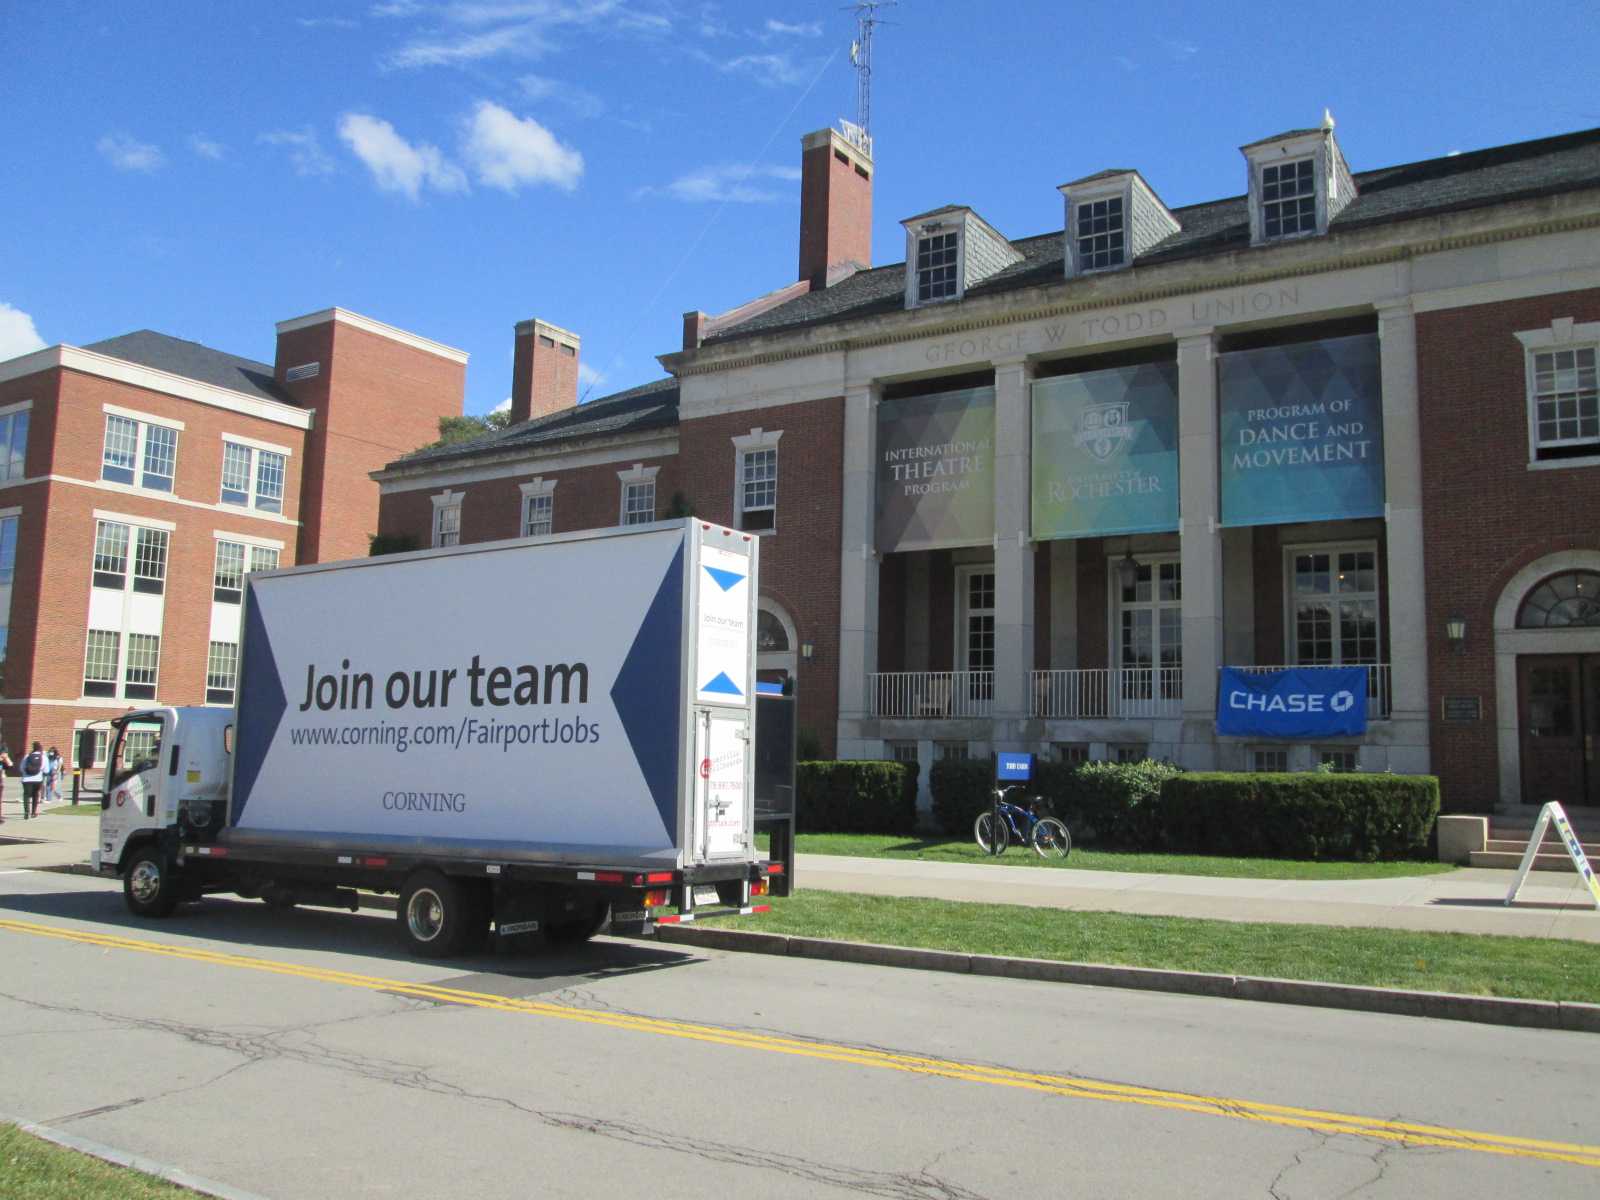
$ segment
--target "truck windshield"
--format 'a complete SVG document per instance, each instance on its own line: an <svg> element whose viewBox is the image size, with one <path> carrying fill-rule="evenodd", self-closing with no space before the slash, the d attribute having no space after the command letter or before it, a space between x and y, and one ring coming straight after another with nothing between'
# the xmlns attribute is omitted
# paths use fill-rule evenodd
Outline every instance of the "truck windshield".
<svg viewBox="0 0 1600 1200"><path fill-rule="evenodd" d="M109 769L108 789L133 775L154 767L159 760L162 726L159 720L147 721L129 721L120 729Z"/></svg>

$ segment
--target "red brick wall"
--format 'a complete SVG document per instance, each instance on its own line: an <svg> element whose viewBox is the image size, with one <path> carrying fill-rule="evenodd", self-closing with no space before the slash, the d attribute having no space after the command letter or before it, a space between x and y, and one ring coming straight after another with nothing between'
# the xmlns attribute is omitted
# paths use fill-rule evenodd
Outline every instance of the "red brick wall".
<svg viewBox="0 0 1600 1200"><path fill-rule="evenodd" d="M1035 543L1033 606L1034 628L1033 670L1047 670L1051 668L1050 653L1052 631L1051 610L1051 541Z"/></svg>
<svg viewBox="0 0 1600 1200"><path fill-rule="evenodd" d="M879 575L878 658L876 670L883 672L901 672L907 670L907 569L909 555L901 553L883 554Z"/></svg>
<svg viewBox="0 0 1600 1200"><path fill-rule="evenodd" d="M1106 669L1112 665L1109 651L1108 606L1109 579L1104 540L1100 538L1086 538L1078 540L1077 555L1077 640L1078 668L1083 669Z"/></svg>
<svg viewBox="0 0 1600 1200"><path fill-rule="evenodd" d="M762 594L781 605L794 620L798 639L814 641L817 653L809 664L801 662L797 687L800 723L819 732L825 755L834 753L838 699L843 426L844 404L840 397L725 415L698 417L680 424L680 488L698 516L715 523L732 524L735 513L736 450L730 438L747 435L753 427L784 431L778 447L779 475L776 532L763 536L761 551ZM658 497L664 502L672 490L658 486ZM868 664L851 664L850 669L871 670Z"/></svg>
<svg viewBox="0 0 1600 1200"><path fill-rule="evenodd" d="M1277 526L1256 526L1251 529L1254 638L1254 663L1241 665L1275 665L1288 663L1291 658L1285 639L1283 579L1284 575L1283 554Z"/></svg>
<svg viewBox="0 0 1600 1200"><path fill-rule="evenodd" d="M534 326L517 329L514 345L513 375L511 395L511 420L513 424L575 406L577 402L578 366L577 342L557 335L538 335ZM543 345L540 336L548 336L552 345ZM562 346L569 346L573 353L566 353Z"/></svg>
<svg viewBox="0 0 1600 1200"><path fill-rule="evenodd" d="M955 669L955 587L956 573L953 553L948 550L929 551L928 576L928 669L932 671L949 671Z"/></svg>
<svg viewBox="0 0 1600 1200"><path fill-rule="evenodd" d="M465 366L459 362L332 319L325 323L279 335L275 374L281 386L301 404L318 409L311 437L301 550L302 561L326 561L367 555L369 535L378 531L378 490L367 474L437 438L439 417L462 413ZM319 376L289 384L283 377L289 367L313 361L323 363Z"/></svg>
<svg viewBox="0 0 1600 1200"><path fill-rule="evenodd" d="M871 221L872 193L871 180L858 172L853 162L844 161L826 144L802 152L801 212L798 279L811 281L813 289L825 286L827 268L851 260L865 267L871 265Z"/></svg>
<svg viewBox="0 0 1600 1200"><path fill-rule="evenodd" d="M1544 555L1566 549L1600 550L1600 466L1529 470L1525 352L1513 333L1547 327L1553 318L1572 317L1583 323L1600 320L1600 290L1588 290L1418 314L1417 321L1419 396L1421 428L1432 756L1448 812L1489 811L1499 801L1492 615L1500 593L1517 570ZM1443 723L1439 718L1439 696L1480 695L1483 719L1476 723ZM1458 615L1467 620L1467 644L1461 653L1449 649L1443 638L1444 621Z"/></svg>

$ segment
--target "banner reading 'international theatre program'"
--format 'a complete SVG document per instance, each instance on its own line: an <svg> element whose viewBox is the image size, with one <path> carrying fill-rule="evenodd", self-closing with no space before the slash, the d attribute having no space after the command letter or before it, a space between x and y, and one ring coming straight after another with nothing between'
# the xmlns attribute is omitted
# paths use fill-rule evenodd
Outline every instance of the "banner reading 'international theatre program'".
<svg viewBox="0 0 1600 1200"><path fill-rule="evenodd" d="M1237 526L1381 516L1385 505L1382 406L1378 335L1367 334L1225 353L1219 359L1221 525Z"/></svg>
<svg viewBox="0 0 1600 1200"><path fill-rule="evenodd" d="M994 534L994 388L985 387L880 402L878 416L876 511L876 550L881 553L990 544Z"/></svg>
<svg viewBox="0 0 1600 1200"><path fill-rule="evenodd" d="M1180 524L1177 446L1177 363L1158 362L1037 380L1033 385L1032 527L1037 540L1177 530Z"/></svg>

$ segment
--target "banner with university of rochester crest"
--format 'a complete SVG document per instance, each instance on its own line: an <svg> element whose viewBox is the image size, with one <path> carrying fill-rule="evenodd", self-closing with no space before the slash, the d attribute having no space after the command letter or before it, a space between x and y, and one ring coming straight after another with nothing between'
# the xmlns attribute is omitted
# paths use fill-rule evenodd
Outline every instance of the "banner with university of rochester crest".
<svg viewBox="0 0 1600 1200"><path fill-rule="evenodd" d="M1177 366L1170 360L1041 379L1032 384L1033 426L1032 479L1032 528L1036 540L1177 530L1179 519Z"/></svg>
<svg viewBox="0 0 1600 1200"><path fill-rule="evenodd" d="M876 468L876 550L881 553L989 544L994 534L994 388L990 386L880 402L878 413Z"/></svg>

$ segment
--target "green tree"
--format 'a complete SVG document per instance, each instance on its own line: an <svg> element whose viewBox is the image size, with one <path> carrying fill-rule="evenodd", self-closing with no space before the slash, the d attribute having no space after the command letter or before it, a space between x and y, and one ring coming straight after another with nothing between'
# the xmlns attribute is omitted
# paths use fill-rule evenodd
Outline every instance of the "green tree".
<svg viewBox="0 0 1600 1200"><path fill-rule="evenodd" d="M483 415L444 416L439 419L440 438L417 448L418 451L440 448L462 442L507 428L511 423L510 412L508 408L495 410Z"/></svg>

